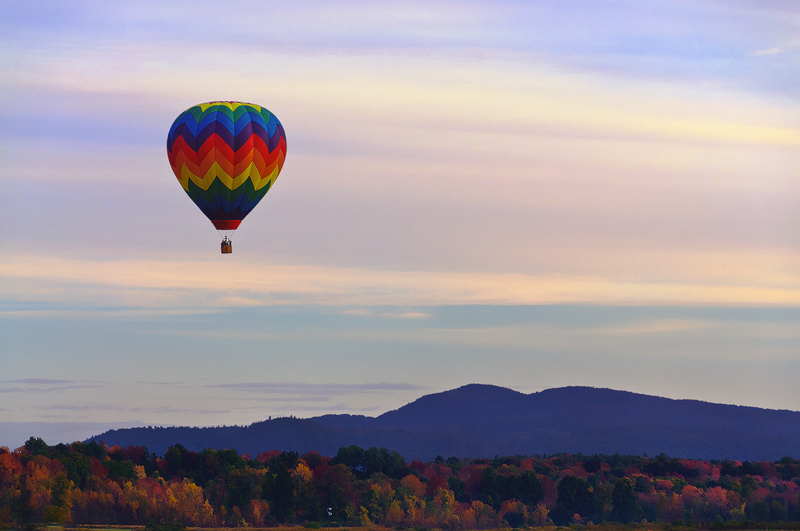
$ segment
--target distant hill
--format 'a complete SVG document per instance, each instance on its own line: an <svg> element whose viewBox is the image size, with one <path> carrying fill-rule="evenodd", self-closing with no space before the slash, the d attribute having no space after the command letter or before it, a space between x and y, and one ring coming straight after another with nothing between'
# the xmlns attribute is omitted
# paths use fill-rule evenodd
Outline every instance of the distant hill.
<svg viewBox="0 0 800 531"><path fill-rule="evenodd" d="M364 448L375 446L397 451L407 459L433 460L436 456L481 457L562 453L656 455L702 459L775 460L785 456L800 457L800 412L718 404L692 400L676 400L622 391L584 387L563 387L527 394L496 386L472 384L457 389L425 396L400 408L375 417L347 415L328 415L307 419L281 418L259 422L243 427L191 428L132 428L111 430L89 439L113 445L143 445L161 455L173 444L179 443L192 450L211 448L230 448L253 455L270 450L316 451L323 455L335 455L340 447L355 444Z"/></svg>

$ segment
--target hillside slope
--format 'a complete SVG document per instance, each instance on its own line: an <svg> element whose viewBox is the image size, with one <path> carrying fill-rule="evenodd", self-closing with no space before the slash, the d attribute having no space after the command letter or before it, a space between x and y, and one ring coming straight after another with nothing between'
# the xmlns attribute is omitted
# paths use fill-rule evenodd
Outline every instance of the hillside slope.
<svg viewBox="0 0 800 531"><path fill-rule="evenodd" d="M373 417L346 415L328 415L307 419L282 418L254 423L246 427L194 428L133 428L108 431L92 438L113 445L143 445L162 455L171 444L180 443L193 451L208 448L231 448L254 455L269 450L317 451L324 455L334 455L339 447L354 444L365 448L376 446L396 450L407 459L431 460L436 456L483 457L561 453L649 454L703 459L774 460L787 455L800 457L800 413L711 403L692 400L675 400L628 392L586 387L563 387L527 394L491 385L470 384L454 390L427 395L398 409Z"/></svg>

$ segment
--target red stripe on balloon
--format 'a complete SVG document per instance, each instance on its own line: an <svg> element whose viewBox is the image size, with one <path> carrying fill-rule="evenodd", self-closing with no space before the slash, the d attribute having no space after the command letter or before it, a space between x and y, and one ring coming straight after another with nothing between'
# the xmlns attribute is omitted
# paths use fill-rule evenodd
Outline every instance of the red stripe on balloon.
<svg viewBox="0 0 800 531"><path fill-rule="evenodd" d="M212 222L217 230L234 230L238 228L242 220L215 220L211 219Z"/></svg>

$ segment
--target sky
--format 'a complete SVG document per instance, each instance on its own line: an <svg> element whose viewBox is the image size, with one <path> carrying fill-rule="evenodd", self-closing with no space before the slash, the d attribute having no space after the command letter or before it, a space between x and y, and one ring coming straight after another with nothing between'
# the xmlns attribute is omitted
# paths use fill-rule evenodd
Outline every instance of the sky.
<svg viewBox="0 0 800 531"><path fill-rule="evenodd" d="M277 416L309 417L329 413L378 415L421 397L472 383L494 384L527 393L569 385L604 387L668 397L800 411L800 5L794 0L567 0L467 2L361 1L255 1L137 2L8 0L0 4L0 278L0 444L15 448L34 435L52 444L85 438L111 427L147 425L243 425ZM166 135L175 117L193 104L216 100L248 101L265 106L281 120L287 134L287 159L275 186L233 236L233 255L220 255L218 233L181 189L166 160Z"/></svg>

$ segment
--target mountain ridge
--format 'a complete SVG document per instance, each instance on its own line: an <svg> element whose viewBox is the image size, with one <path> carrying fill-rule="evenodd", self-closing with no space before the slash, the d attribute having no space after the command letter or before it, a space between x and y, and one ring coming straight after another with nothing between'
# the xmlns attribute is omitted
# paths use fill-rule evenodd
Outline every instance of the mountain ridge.
<svg viewBox="0 0 800 531"><path fill-rule="evenodd" d="M192 450L208 448L233 448L253 455L270 450L317 451L324 455L335 455L340 446L383 447L397 451L407 459L432 460L435 456L482 457L560 453L656 455L662 453L675 457L706 459L771 460L800 455L800 412L766 409L685 399L672 399L618 390L578 386L553 388L528 394L488 384L470 384L455 389L423 396L399 408L374 417L359 415L325 415L306 419L282 418L257 422L247 426L212 428L131 428L108 431L89 439L124 446L132 444L143 445L161 454L172 444L179 443Z"/></svg>

